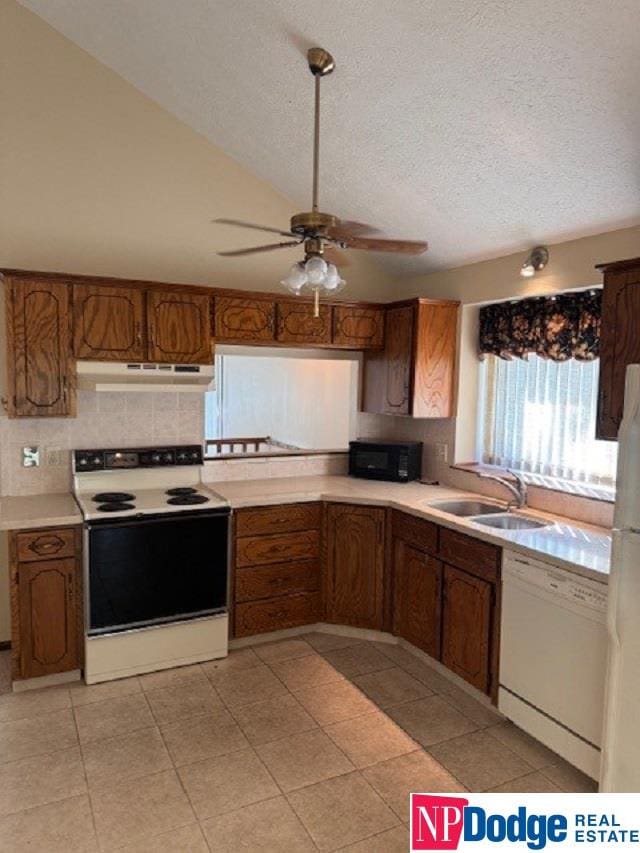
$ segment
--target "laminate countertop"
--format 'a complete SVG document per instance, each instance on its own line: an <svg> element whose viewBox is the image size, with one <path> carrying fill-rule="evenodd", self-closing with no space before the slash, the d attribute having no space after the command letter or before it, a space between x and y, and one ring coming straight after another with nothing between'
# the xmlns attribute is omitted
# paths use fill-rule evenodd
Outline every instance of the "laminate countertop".
<svg viewBox="0 0 640 853"><path fill-rule="evenodd" d="M387 483L341 476L310 476L272 479L216 482L207 482L207 486L225 498L233 508L319 500L357 503L390 507L421 517L444 526L595 580L604 583L608 582L611 547L611 531L527 508L522 513L549 523L546 527L524 530L503 530L480 525L467 518L456 517L442 512L429 505L435 501L452 498L480 498L479 494L464 492L444 486L431 486L419 483Z"/></svg>
<svg viewBox="0 0 640 853"><path fill-rule="evenodd" d="M73 497L69 492L60 494L48 494L29 496L12 496L0 498L0 530L7 530L32 529L80 524L82 520L82 515Z"/></svg>

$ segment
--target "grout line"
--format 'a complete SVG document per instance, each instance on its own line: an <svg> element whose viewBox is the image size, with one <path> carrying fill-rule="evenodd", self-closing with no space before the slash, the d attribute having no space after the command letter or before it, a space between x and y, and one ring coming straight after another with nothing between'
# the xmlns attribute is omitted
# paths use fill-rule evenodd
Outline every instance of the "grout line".
<svg viewBox="0 0 640 853"><path fill-rule="evenodd" d="M92 797L87 775L82 740L81 742L79 730L74 708L72 706L72 715L76 732L76 736L78 740L78 746L84 779L85 779L86 791L86 795L88 800L92 823L96 843L99 849L103 849L98 835Z"/></svg>

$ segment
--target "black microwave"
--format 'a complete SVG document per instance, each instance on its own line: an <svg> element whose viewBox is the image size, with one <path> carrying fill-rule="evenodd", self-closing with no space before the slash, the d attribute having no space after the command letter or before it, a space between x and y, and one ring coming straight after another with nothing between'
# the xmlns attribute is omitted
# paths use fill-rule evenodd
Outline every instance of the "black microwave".
<svg viewBox="0 0 640 853"><path fill-rule="evenodd" d="M356 440L349 443L349 476L397 482L406 482L419 479L421 475L422 449L422 442L409 442L389 440L371 441Z"/></svg>

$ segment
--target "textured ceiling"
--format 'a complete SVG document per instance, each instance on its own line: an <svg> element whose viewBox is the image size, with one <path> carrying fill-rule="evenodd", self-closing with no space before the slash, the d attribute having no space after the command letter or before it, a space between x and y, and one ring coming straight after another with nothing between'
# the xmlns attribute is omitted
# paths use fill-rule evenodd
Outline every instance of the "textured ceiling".
<svg viewBox="0 0 640 853"><path fill-rule="evenodd" d="M542 241L557 241L640 223L640 172L637 161L640 132L640 18L638 0L483 0L394 0L287 0L43 0L21 0L24 5L301 206L308 209L310 192L312 79L302 58L307 47L317 43L333 51L338 70L323 82L321 209L377 225L390 235L429 240L430 251L418 259L378 256L396 274L412 274L506 254ZM219 247L230 248L229 235L221 230ZM247 231L246 246L257 236ZM265 220L258 208L253 220Z"/></svg>

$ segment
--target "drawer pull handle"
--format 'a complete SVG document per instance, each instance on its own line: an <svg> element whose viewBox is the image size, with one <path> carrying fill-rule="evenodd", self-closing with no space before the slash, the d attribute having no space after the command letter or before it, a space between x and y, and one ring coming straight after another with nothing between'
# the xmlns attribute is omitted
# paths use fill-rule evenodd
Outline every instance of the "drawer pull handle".
<svg viewBox="0 0 640 853"><path fill-rule="evenodd" d="M285 584L291 580L291 578L289 577L281 577L277 578L274 578L270 579L269 584L277 586Z"/></svg>
<svg viewBox="0 0 640 853"><path fill-rule="evenodd" d="M64 545L64 541L59 537L39 537L31 542L28 547L34 553L38 554L57 553Z"/></svg>

